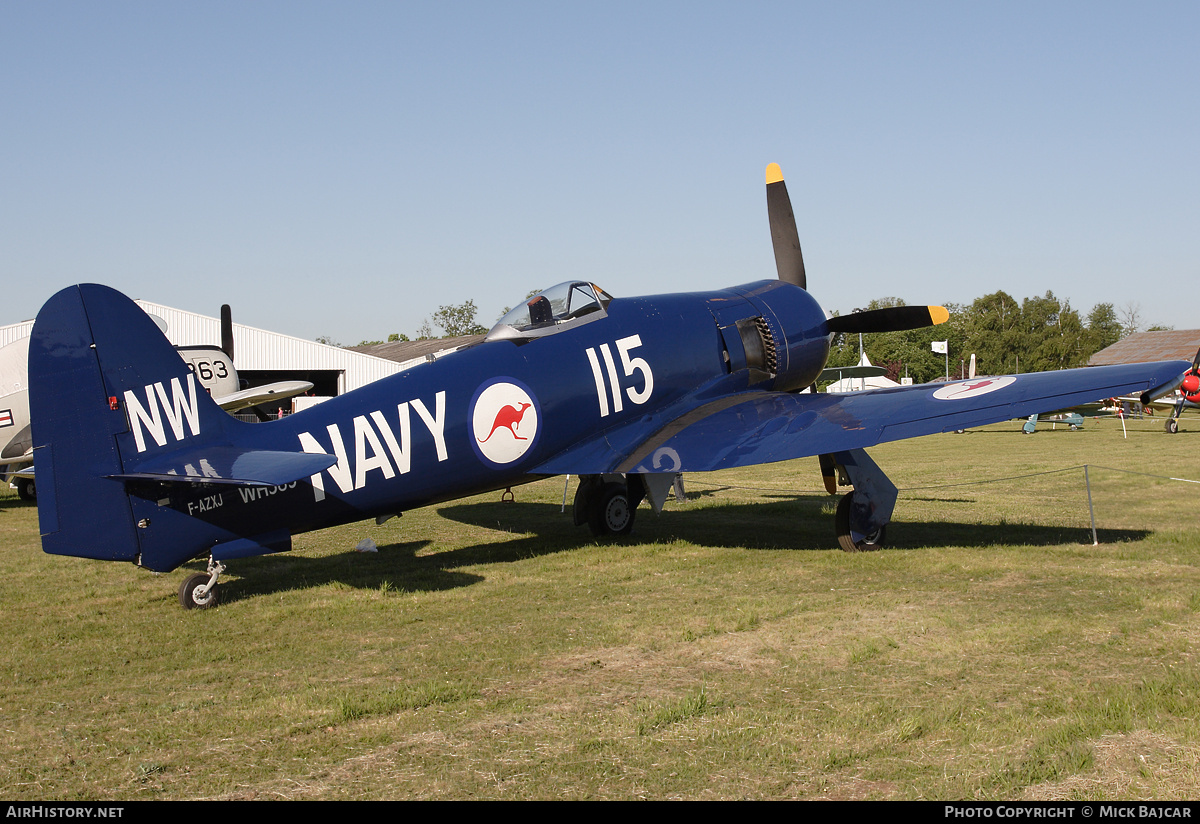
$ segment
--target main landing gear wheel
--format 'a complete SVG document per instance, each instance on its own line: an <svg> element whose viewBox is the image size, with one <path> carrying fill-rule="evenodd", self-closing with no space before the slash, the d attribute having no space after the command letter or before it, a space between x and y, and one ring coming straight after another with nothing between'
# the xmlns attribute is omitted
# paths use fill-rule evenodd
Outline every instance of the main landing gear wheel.
<svg viewBox="0 0 1200 824"><path fill-rule="evenodd" d="M36 502L36 489L34 480L26 478L17 478L16 481L17 492L20 499L27 502Z"/></svg>
<svg viewBox="0 0 1200 824"><path fill-rule="evenodd" d="M627 486L617 483L607 483L600 487L591 497L588 516L588 523L594 535L598 537L628 534L632 529L636 510L631 504Z"/></svg>
<svg viewBox="0 0 1200 824"><path fill-rule="evenodd" d="M178 593L180 603L184 609L207 609L216 606L219 600L219 592L216 582L204 593L203 588L208 585L212 575L206 573L196 573L186 578L181 585Z"/></svg>
<svg viewBox="0 0 1200 824"><path fill-rule="evenodd" d="M1170 434L1177 434L1178 430L1178 421L1172 417L1165 422L1165 431Z"/></svg>
<svg viewBox="0 0 1200 824"><path fill-rule="evenodd" d="M842 497L837 506L835 517L835 528L839 544L842 550L846 552L872 551L879 549L883 546L886 535L886 526L882 526L872 533L865 536L859 541L855 542L851 534L850 521L853 493L849 493Z"/></svg>

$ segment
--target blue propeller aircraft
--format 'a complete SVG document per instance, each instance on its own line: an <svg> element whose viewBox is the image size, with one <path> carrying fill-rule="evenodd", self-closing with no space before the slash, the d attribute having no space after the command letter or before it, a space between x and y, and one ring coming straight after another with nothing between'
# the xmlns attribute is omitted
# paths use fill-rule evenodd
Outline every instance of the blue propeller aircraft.
<svg viewBox="0 0 1200 824"><path fill-rule="evenodd" d="M708 292L629 298L613 297L590 282L567 282L534 296L501 319L483 341L285 418L263 423L242 423L219 409L149 317L122 294L95 283L72 286L51 297L37 317L29 348L30 402L42 546L47 553L123 561L162 573L207 556L208 572L189 575L178 591L184 608L210 607L218 601L218 577L231 560L288 550L296 533L403 511L557 475L579 476L573 518L599 535L627 533L642 499L660 508L677 474L818 456L828 491L835 493L838 479L854 488L840 500L834 522L839 545L848 552L881 546L897 490L863 449L874 444L1007 420L1071 404L1135 392L1157 395L1179 386L1188 362L1162 362L977 379L839 395L807 392L825 366L833 334L911 329L946 320L942 307L905 306L828 318L810 294L789 197L778 165L767 166L767 201L779 277Z"/></svg>

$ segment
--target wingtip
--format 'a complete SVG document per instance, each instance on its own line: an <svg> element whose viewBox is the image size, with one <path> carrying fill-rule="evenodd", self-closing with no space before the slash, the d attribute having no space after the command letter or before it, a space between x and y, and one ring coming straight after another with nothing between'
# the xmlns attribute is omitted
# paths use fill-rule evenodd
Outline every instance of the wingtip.
<svg viewBox="0 0 1200 824"><path fill-rule="evenodd" d="M783 181L783 176L780 165L776 163L769 163L766 168L765 177L767 185Z"/></svg>
<svg viewBox="0 0 1200 824"><path fill-rule="evenodd" d="M941 306L930 306L929 308L931 319L933 324L936 325L946 322L949 318L949 314L947 309Z"/></svg>

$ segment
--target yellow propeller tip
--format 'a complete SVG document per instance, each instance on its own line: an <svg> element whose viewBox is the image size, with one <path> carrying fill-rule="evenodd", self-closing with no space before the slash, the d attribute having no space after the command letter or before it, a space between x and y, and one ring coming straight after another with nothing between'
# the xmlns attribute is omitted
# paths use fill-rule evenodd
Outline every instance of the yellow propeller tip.
<svg viewBox="0 0 1200 824"><path fill-rule="evenodd" d="M776 163L767 164L765 176L767 185L783 181L783 176L780 165Z"/></svg>
<svg viewBox="0 0 1200 824"><path fill-rule="evenodd" d="M949 318L949 314L947 309L941 306L930 306L929 308L931 319L934 325L940 324L946 322Z"/></svg>

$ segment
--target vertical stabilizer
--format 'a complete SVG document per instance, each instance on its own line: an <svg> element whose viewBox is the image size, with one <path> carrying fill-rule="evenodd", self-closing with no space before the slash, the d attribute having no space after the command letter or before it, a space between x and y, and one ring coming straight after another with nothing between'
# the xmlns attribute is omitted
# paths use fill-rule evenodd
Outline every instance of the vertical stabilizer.
<svg viewBox="0 0 1200 824"><path fill-rule="evenodd" d="M143 463L220 438L226 428L238 424L219 409L151 319L124 295L101 285L85 284L64 289L49 300L38 315L31 335L29 355L29 392L40 527L45 552L109 560L140 560L139 529L125 483L117 477Z"/></svg>

